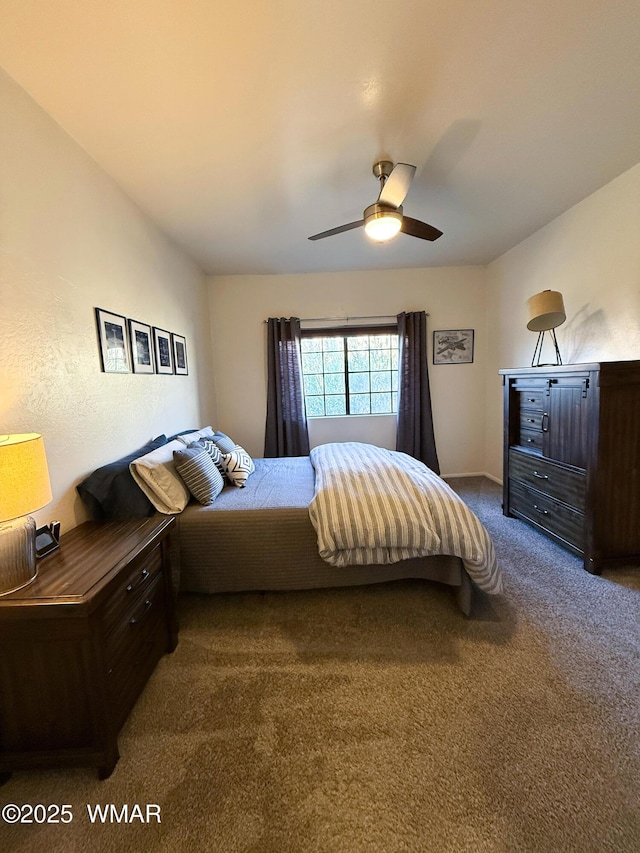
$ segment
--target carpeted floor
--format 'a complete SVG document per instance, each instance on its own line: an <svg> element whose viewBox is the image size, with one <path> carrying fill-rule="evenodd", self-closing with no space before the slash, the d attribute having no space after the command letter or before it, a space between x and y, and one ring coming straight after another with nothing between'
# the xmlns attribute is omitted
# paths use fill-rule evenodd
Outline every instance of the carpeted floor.
<svg viewBox="0 0 640 853"><path fill-rule="evenodd" d="M110 779L100 783L89 769L18 773L0 790L0 803L72 804L74 820L66 825L0 826L0 851L205 851L267 853L394 853L402 851L531 853L637 853L640 849L640 570L628 567L596 578L583 571L581 562L518 521L502 517L500 488L484 478L451 481L492 533L505 576L505 595L491 599L476 593L472 618L461 616L448 589L424 582L404 582L356 589L183 598L180 603L181 639L175 654L163 658L120 736L121 759ZM85 804L159 804L161 822L103 825L90 823Z"/></svg>

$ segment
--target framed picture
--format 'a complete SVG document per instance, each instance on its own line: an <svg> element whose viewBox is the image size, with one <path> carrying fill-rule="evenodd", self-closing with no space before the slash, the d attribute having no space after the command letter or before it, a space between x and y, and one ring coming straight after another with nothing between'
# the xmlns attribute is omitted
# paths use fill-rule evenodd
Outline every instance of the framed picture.
<svg viewBox="0 0 640 853"><path fill-rule="evenodd" d="M130 353L127 338L127 327L125 317L104 310L99 308L95 308L98 335L100 347L101 362L103 372L116 373L131 373Z"/></svg>
<svg viewBox="0 0 640 853"><path fill-rule="evenodd" d="M133 370L134 373L155 373L154 365L152 337L152 331L150 326L129 318L129 332Z"/></svg>
<svg viewBox="0 0 640 853"><path fill-rule="evenodd" d="M172 334L173 353L175 373L181 375L188 375L188 368L186 346L186 340L183 336Z"/></svg>
<svg viewBox="0 0 640 853"><path fill-rule="evenodd" d="M170 374L174 373L171 341L171 337L170 333L157 327L153 327L153 334L156 370L160 374Z"/></svg>
<svg viewBox="0 0 640 853"><path fill-rule="evenodd" d="M460 330L438 330L433 332L433 364L460 364L473 362L474 348L474 329L462 329Z"/></svg>

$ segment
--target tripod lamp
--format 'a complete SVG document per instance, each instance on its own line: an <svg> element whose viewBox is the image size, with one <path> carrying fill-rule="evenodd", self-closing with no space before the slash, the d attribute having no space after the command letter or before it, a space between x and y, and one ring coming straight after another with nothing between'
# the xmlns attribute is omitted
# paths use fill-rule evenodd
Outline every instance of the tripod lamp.
<svg viewBox="0 0 640 853"><path fill-rule="evenodd" d="M545 290L527 299L529 318L527 328L532 331L538 332L538 337L534 351L531 366L543 366L540 361L542 354L545 333L549 332L554 347L556 359L555 365L562 365L562 360L554 329L566 321L566 314L562 294L556 291Z"/></svg>

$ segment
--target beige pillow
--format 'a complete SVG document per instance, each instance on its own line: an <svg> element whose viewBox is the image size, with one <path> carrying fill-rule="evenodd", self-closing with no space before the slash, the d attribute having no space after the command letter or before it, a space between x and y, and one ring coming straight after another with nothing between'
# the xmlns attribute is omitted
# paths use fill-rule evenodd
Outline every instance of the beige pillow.
<svg viewBox="0 0 640 853"><path fill-rule="evenodd" d="M176 514L182 511L190 500L190 493L184 482L176 470L172 454L177 450L184 450L184 444L178 440L174 440L151 452L131 462L129 468L135 481L158 511L165 514Z"/></svg>

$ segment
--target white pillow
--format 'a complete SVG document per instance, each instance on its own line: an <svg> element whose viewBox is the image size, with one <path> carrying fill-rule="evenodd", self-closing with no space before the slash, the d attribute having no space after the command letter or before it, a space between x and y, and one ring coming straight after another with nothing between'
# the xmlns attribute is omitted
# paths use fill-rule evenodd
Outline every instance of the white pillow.
<svg viewBox="0 0 640 853"><path fill-rule="evenodd" d="M186 446L202 438L206 437L210 438L214 436L214 431L211 425L196 431L178 436L176 439Z"/></svg>
<svg viewBox="0 0 640 853"><path fill-rule="evenodd" d="M249 454L239 445L235 445L232 451L222 455L222 462L227 477L231 483L240 488L244 487L250 474L255 471L255 465Z"/></svg>
<svg viewBox="0 0 640 853"><path fill-rule="evenodd" d="M129 468L135 481L158 511L165 514L176 514L182 511L190 500L190 494L188 488L176 470L173 456L174 450L184 450L184 444L178 440L172 440L163 446L131 462Z"/></svg>

